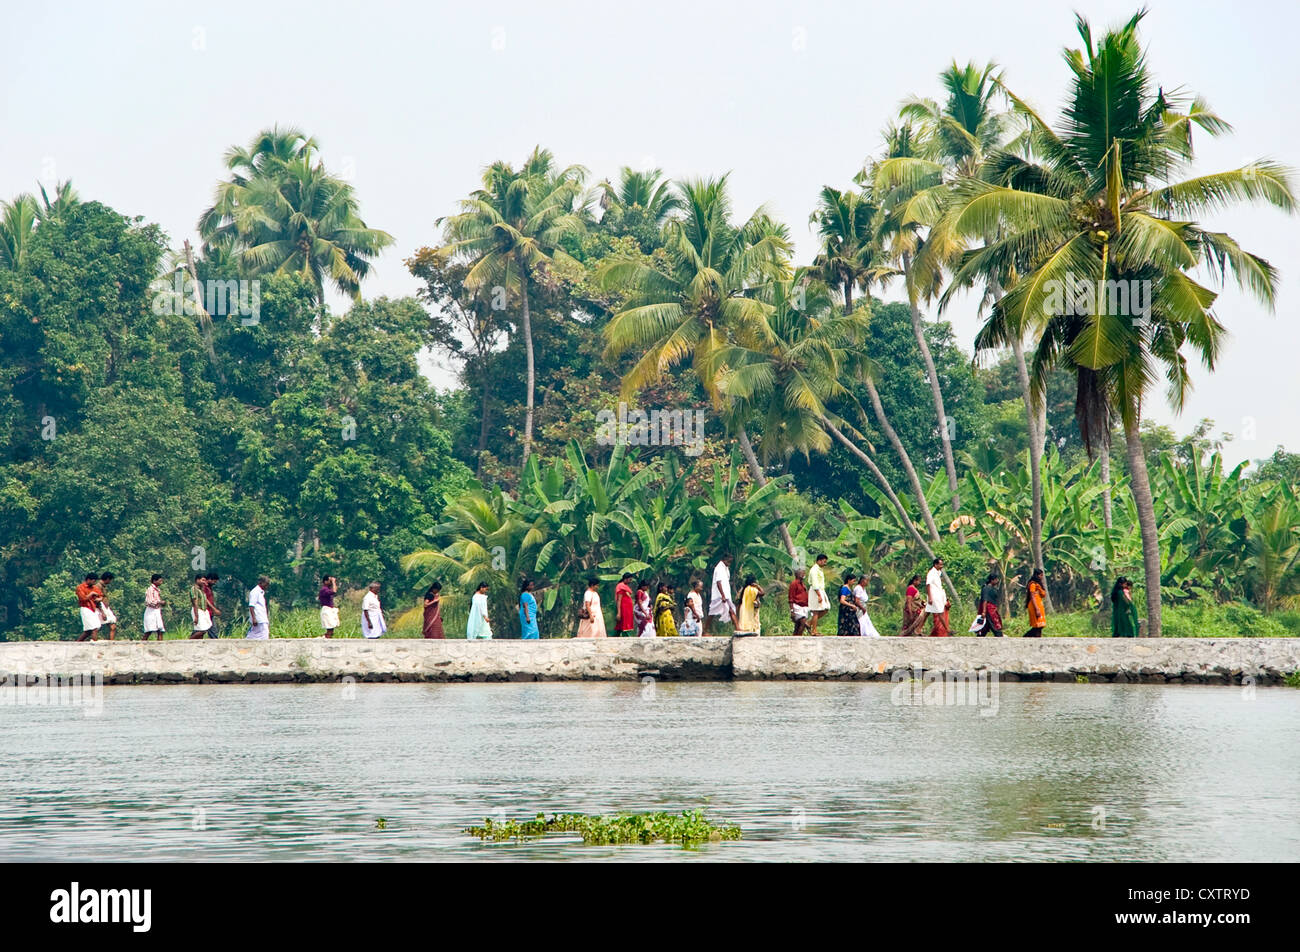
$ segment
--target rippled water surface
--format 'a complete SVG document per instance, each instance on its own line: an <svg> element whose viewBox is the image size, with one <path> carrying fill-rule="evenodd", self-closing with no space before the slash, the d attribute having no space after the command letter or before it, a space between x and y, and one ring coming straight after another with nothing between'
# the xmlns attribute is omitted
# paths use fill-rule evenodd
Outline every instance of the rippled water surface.
<svg viewBox="0 0 1300 952"><path fill-rule="evenodd" d="M1262 687L1250 698L1238 687L1002 683L995 707L903 705L887 683L485 684L414 685L362 683L350 691L339 685L105 687L98 717L70 707L0 706L0 855L9 860L380 860L616 858L622 860L1300 860L1300 690ZM687 852L673 847L588 847L560 837L521 844L481 844L461 831L486 816L526 817L538 811L674 811L696 807L743 828L745 839Z"/></svg>

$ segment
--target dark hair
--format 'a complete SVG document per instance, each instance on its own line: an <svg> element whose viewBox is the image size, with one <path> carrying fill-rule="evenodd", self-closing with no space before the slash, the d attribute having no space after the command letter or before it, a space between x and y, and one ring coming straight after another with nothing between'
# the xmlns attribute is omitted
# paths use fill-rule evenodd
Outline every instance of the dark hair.
<svg viewBox="0 0 1300 952"><path fill-rule="evenodd" d="M824 553L819 553L813 561L818 562L828 558L828 555Z"/></svg>
<svg viewBox="0 0 1300 952"><path fill-rule="evenodd" d="M589 577L586 581L588 587L597 586L599 583L599 579L596 577Z"/></svg>
<svg viewBox="0 0 1300 952"><path fill-rule="evenodd" d="M94 573L87 573L84 578L84 581L98 580L99 576Z"/></svg>
<svg viewBox="0 0 1300 952"><path fill-rule="evenodd" d="M109 572L105 572L100 575L100 580L106 582L112 581L115 577L114 573Z"/></svg>
<svg viewBox="0 0 1300 952"><path fill-rule="evenodd" d="M215 572L210 572L206 577L211 581L215 582L220 580L220 576Z"/></svg>
<svg viewBox="0 0 1300 952"><path fill-rule="evenodd" d="M522 577L519 581L519 589L521 593L526 592L532 583L532 580L526 577Z"/></svg>
<svg viewBox="0 0 1300 952"><path fill-rule="evenodd" d="M942 557L936 557L932 563L932 567L938 567L942 561Z"/></svg>
<svg viewBox="0 0 1300 952"><path fill-rule="evenodd" d="M489 587L489 583L486 581L482 581L476 586L475 591L485 588Z"/></svg>
<svg viewBox="0 0 1300 952"><path fill-rule="evenodd" d="M153 583L163 579L162 575L157 573L153 573L150 578L150 582Z"/></svg>
<svg viewBox="0 0 1300 952"><path fill-rule="evenodd" d="M202 573L196 573L194 577L196 582L206 578L206 575Z"/></svg>
<svg viewBox="0 0 1300 952"><path fill-rule="evenodd" d="M917 574L913 574L908 580L907 584L910 585L921 582L923 580L921 575Z"/></svg>
<svg viewBox="0 0 1300 952"><path fill-rule="evenodd" d="M427 599L440 592L440 584L437 582L433 582L428 588L425 593L424 598Z"/></svg>
<svg viewBox="0 0 1300 952"><path fill-rule="evenodd" d="M632 574L628 572L624 572L620 580L620 581L625 582L633 578Z"/></svg>
<svg viewBox="0 0 1300 952"><path fill-rule="evenodd" d="M656 594L665 593L670 586L665 582L661 582L657 584Z"/></svg>
<svg viewBox="0 0 1300 952"><path fill-rule="evenodd" d="M1030 582L1036 581L1044 585L1044 574L1043 569L1037 568L1032 571Z"/></svg>
<svg viewBox="0 0 1300 952"><path fill-rule="evenodd" d="M850 569L845 571L843 575L843 581L846 582L851 579L855 579L857 576L854 570Z"/></svg>
<svg viewBox="0 0 1300 952"><path fill-rule="evenodd" d="M429 591L435 591L440 592L442 587L440 580L436 580L431 583L429 587Z"/></svg>
<svg viewBox="0 0 1300 952"><path fill-rule="evenodd" d="M986 579L986 584L996 584L1000 582L1000 578L997 573L989 573Z"/></svg>
<svg viewBox="0 0 1300 952"><path fill-rule="evenodd" d="M1116 580L1110 596L1112 603L1118 603L1123 586L1128 583L1128 579L1123 576L1119 576Z"/></svg>
<svg viewBox="0 0 1300 952"><path fill-rule="evenodd" d="M744 583L744 587L748 587L756 584L756 578L752 573L746 576Z"/></svg>
<svg viewBox="0 0 1300 952"><path fill-rule="evenodd" d="M644 579L639 580L637 586L637 590L648 588L650 584L649 580L642 578Z"/></svg>

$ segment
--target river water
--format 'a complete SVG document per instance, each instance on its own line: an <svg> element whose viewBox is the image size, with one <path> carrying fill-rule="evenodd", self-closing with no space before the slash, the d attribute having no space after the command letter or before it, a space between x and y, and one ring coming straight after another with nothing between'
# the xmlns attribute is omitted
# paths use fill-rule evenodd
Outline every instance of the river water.
<svg viewBox="0 0 1300 952"><path fill-rule="evenodd" d="M515 859L1008 861L1013 860L1300 861L1300 692L1295 689L1140 685L1000 684L993 704L905 704L907 687L881 683L609 683L110 686L97 715L69 706L0 706L0 855L9 860L511 860ZM688 851L668 846L585 847L573 838L485 845L461 831L486 816L525 818L539 811L602 812L693 809L741 826L745 838Z"/></svg>

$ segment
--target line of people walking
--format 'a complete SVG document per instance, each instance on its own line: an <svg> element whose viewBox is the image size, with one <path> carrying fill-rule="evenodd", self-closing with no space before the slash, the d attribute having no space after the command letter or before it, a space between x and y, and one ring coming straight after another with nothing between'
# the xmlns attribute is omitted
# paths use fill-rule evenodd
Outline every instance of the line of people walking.
<svg viewBox="0 0 1300 952"><path fill-rule="evenodd" d="M744 576L738 600L733 599L731 576L732 555L724 555L715 563L706 597L702 578L692 578L680 604L675 582L650 580L625 572L614 587L614 632L607 632L598 577L588 577L578 612L577 638L706 636L718 634L746 637L762 635L760 611L766 592L752 573ZM923 579L918 573L907 580L899 636L950 636L950 611L942 558L935 559ZM785 593L794 636L817 635L832 607L825 576L830 557L820 553L809 568L797 567ZM869 612L868 573L850 569L842 571L836 597L836 636L881 638ZM113 572L89 573L75 589L82 632L77 641L98 640L102 629L108 627L108 640L116 640L118 619L109 603ZM215 573L198 573L188 589L190 639L217 638L220 612L213 589L221 577ZM1000 576L988 574L975 600L975 617L968 631L978 636L1003 637ZM1138 637L1139 623L1130 580L1121 576L1111 590L1113 637ZM166 630L163 611L171 606L163 596L163 575L154 573L146 590L142 623L143 640L162 640ZM271 637L267 600L270 579L262 575L247 595L248 622L247 639L264 640ZM479 583L471 598L465 629L468 641L494 638L487 581ZM541 636L536 580L522 579L519 586L517 610L521 639L534 641ZM1035 569L1026 587L1025 611L1030 626L1023 637L1042 638L1046 624L1044 571ZM369 640L384 636L389 626L380 598L381 582L371 581L361 602L361 635ZM339 626L338 578L325 575L317 595L322 637L333 638ZM423 594L422 638L444 639L441 583L435 580Z"/></svg>

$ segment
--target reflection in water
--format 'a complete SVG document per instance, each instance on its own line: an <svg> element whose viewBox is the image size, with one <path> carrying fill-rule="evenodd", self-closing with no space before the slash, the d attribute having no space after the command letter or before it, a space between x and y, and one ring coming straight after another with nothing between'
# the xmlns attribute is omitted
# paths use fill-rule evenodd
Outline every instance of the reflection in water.
<svg viewBox="0 0 1300 952"><path fill-rule="evenodd" d="M547 858L830 860L1300 860L1300 691L1260 688L1252 701L1232 687L1002 683L995 716L981 716L978 706L894 705L889 683L739 683L430 685L356 684L354 693L329 685L108 687L100 717L60 707L0 707L0 798L0 851L7 859L132 860ZM569 838L516 844L483 844L462 835L462 828L487 816L521 818L534 812L679 810L698 807L743 827L745 839L686 853L671 847L582 847Z"/></svg>

